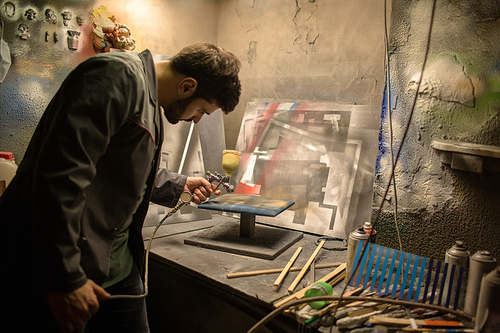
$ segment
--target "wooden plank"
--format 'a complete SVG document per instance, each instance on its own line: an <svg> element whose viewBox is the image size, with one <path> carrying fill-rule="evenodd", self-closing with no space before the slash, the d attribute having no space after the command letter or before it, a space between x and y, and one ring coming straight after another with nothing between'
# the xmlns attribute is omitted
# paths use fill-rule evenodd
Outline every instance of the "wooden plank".
<svg viewBox="0 0 500 333"><path fill-rule="evenodd" d="M489 145L476 144L472 143L452 141L448 140L434 140L430 143L432 147L439 150L472 155L487 157L500 158L500 147Z"/></svg>
<svg viewBox="0 0 500 333"><path fill-rule="evenodd" d="M283 280L291 267L303 248L299 246L291 258L283 269L281 273L278 277L274 283L275 286L280 286Z"/></svg>
<svg viewBox="0 0 500 333"><path fill-rule="evenodd" d="M314 260L326 241L322 240L315 250L306 263L296 278L288 289L289 292L293 292L296 287L302 278L305 274L312 262Z"/></svg>

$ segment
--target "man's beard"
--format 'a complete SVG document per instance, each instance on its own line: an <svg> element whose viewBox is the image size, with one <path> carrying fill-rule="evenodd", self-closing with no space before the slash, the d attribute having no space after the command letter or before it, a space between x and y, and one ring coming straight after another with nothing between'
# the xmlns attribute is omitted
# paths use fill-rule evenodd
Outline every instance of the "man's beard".
<svg viewBox="0 0 500 333"><path fill-rule="evenodd" d="M186 110L186 109L191 102L197 98L193 96L192 96L185 99L175 101L171 103L168 107L164 108L164 112L165 116L170 123L172 124L176 124L180 121Z"/></svg>

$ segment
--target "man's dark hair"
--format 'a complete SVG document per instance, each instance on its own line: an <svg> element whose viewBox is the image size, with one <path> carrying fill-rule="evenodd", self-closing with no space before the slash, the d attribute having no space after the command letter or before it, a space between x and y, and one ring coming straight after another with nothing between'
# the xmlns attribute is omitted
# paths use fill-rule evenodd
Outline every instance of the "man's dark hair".
<svg viewBox="0 0 500 333"><path fill-rule="evenodd" d="M241 86L238 75L240 69L241 63L232 53L210 43L197 43L184 48L177 54L170 59L173 69L179 73L195 79L198 84L197 88L193 96L197 98L202 98L210 102L214 102L226 114L234 110L239 101L241 90Z"/></svg>

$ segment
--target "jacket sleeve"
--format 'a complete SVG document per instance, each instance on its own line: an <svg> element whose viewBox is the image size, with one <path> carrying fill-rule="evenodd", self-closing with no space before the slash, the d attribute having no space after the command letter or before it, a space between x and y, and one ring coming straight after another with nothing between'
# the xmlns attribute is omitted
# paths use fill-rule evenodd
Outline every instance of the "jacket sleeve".
<svg viewBox="0 0 500 333"><path fill-rule="evenodd" d="M106 149L111 139L121 126L130 119L133 107L135 92L134 79L127 66L92 57L70 73L48 106L34 135L37 139L43 141L37 143L40 149L37 162L34 166L33 203L35 236L35 267L41 287L47 292L54 291L69 291L81 287L88 280L80 264L81 253L78 245L82 212L86 204L85 189L92 181L96 173L96 165Z"/></svg>
<svg viewBox="0 0 500 333"><path fill-rule="evenodd" d="M154 186L152 191L151 202L164 206L169 207L173 207L179 202L180 196L184 189L184 186L186 182L187 176L180 174L172 172L162 168L158 172L155 179Z"/></svg>

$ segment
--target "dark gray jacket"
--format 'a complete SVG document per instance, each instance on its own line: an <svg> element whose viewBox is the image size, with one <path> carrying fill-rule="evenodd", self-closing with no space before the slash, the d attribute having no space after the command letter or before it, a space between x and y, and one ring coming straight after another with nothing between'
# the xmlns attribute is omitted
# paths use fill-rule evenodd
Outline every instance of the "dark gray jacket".
<svg viewBox="0 0 500 333"><path fill-rule="evenodd" d="M155 184L163 138L163 126L157 99L157 83L153 60L148 50L138 54L117 52L95 55L81 64L69 74L47 108L39 123L15 177L0 200L0 210L3 214L0 223L0 242L12 258L11 264L19 275L36 276L35 285L46 292L72 290L81 286L90 278L101 285L108 273L110 251L113 240L129 217L134 214L130 228L129 244L135 261L140 265L144 252L141 230L152 193L156 203L171 207L176 205L187 177L162 170ZM146 183L147 187L144 199L135 213L134 209ZM20 260L24 264L16 265Z"/></svg>

